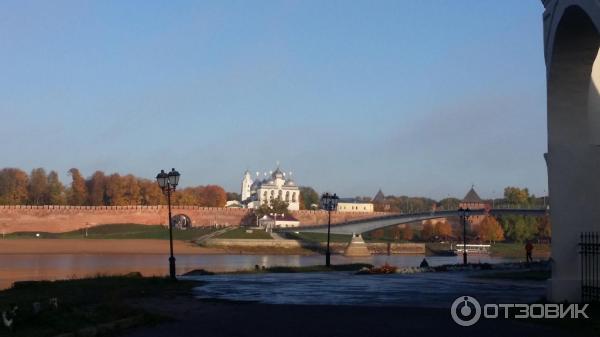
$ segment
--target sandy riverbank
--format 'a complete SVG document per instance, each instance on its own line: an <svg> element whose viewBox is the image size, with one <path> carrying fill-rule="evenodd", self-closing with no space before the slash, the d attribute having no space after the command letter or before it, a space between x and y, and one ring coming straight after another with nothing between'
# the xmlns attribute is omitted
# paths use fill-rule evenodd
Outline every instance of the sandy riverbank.
<svg viewBox="0 0 600 337"><path fill-rule="evenodd" d="M165 254L169 249L169 240L136 239L100 239L96 240L92 239L6 239L0 241L0 253L5 255L12 254ZM202 247L187 241L174 241L174 250L178 255L195 254L283 254L306 255L315 254L315 252L301 248L293 249L285 249L269 247Z"/></svg>
<svg viewBox="0 0 600 337"><path fill-rule="evenodd" d="M0 254L162 254L169 251L169 240L153 240L149 239L139 240L109 240L77 239L9 239L5 240L0 240ZM174 249L179 254L218 254L225 253L224 249L214 248L200 247L191 242L179 241L174 241Z"/></svg>

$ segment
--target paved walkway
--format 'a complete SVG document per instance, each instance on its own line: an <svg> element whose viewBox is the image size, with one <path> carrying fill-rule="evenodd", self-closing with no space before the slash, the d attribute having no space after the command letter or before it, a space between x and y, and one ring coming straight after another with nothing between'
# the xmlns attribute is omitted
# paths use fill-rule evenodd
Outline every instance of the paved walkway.
<svg viewBox="0 0 600 337"><path fill-rule="evenodd" d="M520 321L500 319L496 320L483 320L470 327L461 327L452 320L448 309L348 306L282 305L274 305L253 303L209 302L194 299L190 297L158 300L148 300L136 303L149 310L178 318L171 322L149 327L138 328L125 332L124 337L172 337L195 336L233 337L256 336L322 337L329 336L351 337L446 336L477 337L534 336L575 336L574 332L567 332L544 325L535 325Z"/></svg>

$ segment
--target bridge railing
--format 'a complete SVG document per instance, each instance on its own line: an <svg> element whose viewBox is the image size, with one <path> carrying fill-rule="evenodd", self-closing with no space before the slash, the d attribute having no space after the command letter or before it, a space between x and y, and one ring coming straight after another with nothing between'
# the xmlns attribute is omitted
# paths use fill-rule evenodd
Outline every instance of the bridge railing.
<svg viewBox="0 0 600 337"><path fill-rule="evenodd" d="M348 225L359 224L374 221L379 221L391 219L403 219L414 217L414 218L430 218L453 217L459 216L458 210L454 209L455 210L441 210L412 213L391 213L387 215L369 218L359 219L332 224L332 226ZM538 216L548 212L548 209L530 207L532 208L504 208L485 210L487 209L475 209L470 211L470 214L474 216L478 215L491 214L499 215L509 213ZM305 228L322 227L327 225L325 224L317 224L319 225L303 226ZM419 221L418 219L414 221Z"/></svg>

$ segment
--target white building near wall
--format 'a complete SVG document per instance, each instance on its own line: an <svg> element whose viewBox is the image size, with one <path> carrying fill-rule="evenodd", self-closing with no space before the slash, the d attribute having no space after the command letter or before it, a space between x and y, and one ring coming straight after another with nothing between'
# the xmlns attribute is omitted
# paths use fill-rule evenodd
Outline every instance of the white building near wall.
<svg viewBox="0 0 600 337"><path fill-rule="evenodd" d="M285 228L300 227L300 221L294 217L290 215L280 215L274 216L264 215L259 221L259 226L266 229L281 228Z"/></svg>
<svg viewBox="0 0 600 337"><path fill-rule="evenodd" d="M241 195L242 203L249 208L257 208L264 203L269 203L273 200L278 198L288 203L288 210L300 210L299 204L300 192L299 188L291 178L291 174L287 175L278 168L268 176L265 174L261 181L258 171L254 180L249 172L245 171L242 182Z"/></svg>
<svg viewBox="0 0 600 337"><path fill-rule="evenodd" d="M366 202L362 202L356 199L352 198L340 198L337 207L337 212L373 212L374 208L373 203Z"/></svg>

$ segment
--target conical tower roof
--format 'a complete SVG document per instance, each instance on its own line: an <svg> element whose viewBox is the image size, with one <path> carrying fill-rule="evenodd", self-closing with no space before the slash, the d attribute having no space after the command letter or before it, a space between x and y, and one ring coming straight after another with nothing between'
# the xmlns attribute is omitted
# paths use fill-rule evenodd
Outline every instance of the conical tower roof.
<svg viewBox="0 0 600 337"><path fill-rule="evenodd" d="M462 201L462 202L467 203L482 203L483 201L479 196L474 189L474 186L471 187L471 188L465 196Z"/></svg>
<svg viewBox="0 0 600 337"><path fill-rule="evenodd" d="M375 202L381 202L385 200L385 197L381 189L380 188L375 196L372 201Z"/></svg>

